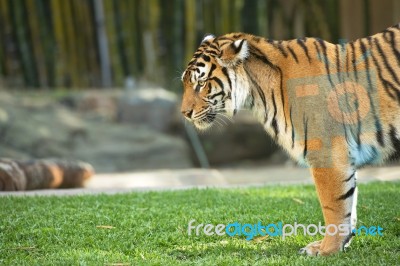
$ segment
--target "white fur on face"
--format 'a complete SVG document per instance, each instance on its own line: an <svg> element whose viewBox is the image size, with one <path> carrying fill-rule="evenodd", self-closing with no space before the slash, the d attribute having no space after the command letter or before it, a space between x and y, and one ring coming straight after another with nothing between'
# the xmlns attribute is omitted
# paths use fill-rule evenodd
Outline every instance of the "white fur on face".
<svg viewBox="0 0 400 266"><path fill-rule="evenodd" d="M231 96L232 98L232 109L240 110L244 105L250 93L249 90L249 84L247 78L247 76L242 75L238 75L236 74L236 70L230 69L228 69L229 78L230 78L232 86L231 90L232 90Z"/></svg>

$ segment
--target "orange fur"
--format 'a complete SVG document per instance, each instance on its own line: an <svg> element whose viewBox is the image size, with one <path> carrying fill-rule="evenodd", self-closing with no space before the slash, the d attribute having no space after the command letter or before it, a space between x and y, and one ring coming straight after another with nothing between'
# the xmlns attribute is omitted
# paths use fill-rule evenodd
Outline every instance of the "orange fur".
<svg viewBox="0 0 400 266"><path fill-rule="evenodd" d="M232 33L218 37L210 36L206 37L196 52L182 76L184 91L181 111L185 117L201 129L208 129L219 115L234 115L239 108L248 107L253 111L268 133L296 160L309 166L315 182L326 224L344 224L355 228L357 195L356 182L356 169L366 164L381 163L394 155L400 155L400 25L395 25L378 34L345 44L337 45L314 38L308 38L285 41L274 41L243 33ZM343 249L352 236L325 236L322 241L312 243L303 249L308 255L329 255Z"/></svg>

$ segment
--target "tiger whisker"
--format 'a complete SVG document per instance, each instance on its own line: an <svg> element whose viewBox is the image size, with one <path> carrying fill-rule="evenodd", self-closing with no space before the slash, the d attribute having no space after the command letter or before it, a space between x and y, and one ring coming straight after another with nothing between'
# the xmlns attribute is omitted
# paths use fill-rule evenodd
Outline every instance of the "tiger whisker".
<svg viewBox="0 0 400 266"><path fill-rule="evenodd" d="M232 117L222 113L221 112L220 116L227 119L229 122L234 122L234 119Z"/></svg>
<svg viewBox="0 0 400 266"><path fill-rule="evenodd" d="M215 127L218 131L218 133L223 133L224 129L225 128L226 128L227 123L219 117L217 116L214 121L216 122Z"/></svg>
<svg viewBox="0 0 400 266"><path fill-rule="evenodd" d="M226 126L229 124L224 120L223 120L221 116L217 116L215 120L217 122L221 122L222 125L222 123Z"/></svg>

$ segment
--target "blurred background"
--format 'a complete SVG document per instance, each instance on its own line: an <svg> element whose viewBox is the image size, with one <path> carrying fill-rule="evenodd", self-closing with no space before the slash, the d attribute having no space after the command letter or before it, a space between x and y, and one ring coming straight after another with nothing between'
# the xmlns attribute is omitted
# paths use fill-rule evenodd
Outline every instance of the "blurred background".
<svg viewBox="0 0 400 266"><path fill-rule="evenodd" d="M286 39L302 37L319 37L335 43L351 40L378 32L400 21L400 1L392 0L196 0L0 0L0 156L21 159L53 157L79 159L91 163L99 173L140 171L154 169L177 169L199 167L241 167L257 165L293 165L253 119L246 113L237 116L236 123L199 136L189 125L185 125L179 113L181 90L180 75L205 33L219 35L230 32L242 31L274 39Z"/></svg>

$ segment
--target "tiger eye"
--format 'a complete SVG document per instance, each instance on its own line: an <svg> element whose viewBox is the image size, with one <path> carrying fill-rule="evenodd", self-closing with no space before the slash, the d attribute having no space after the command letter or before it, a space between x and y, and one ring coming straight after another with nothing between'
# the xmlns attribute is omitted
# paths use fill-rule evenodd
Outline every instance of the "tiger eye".
<svg viewBox="0 0 400 266"><path fill-rule="evenodd" d="M199 80L198 83L198 85L203 86L205 85L205 81L201 80Z"/></svg>

